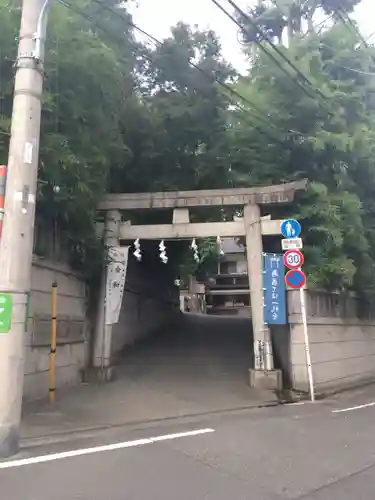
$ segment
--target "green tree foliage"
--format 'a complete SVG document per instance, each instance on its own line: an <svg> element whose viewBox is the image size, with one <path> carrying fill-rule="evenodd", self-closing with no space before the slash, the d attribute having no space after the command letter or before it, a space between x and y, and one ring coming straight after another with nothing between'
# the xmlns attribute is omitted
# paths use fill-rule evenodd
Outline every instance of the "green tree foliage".
<svg viewBox="0 0 375 500"><path fill-rule="evenodd" d="M246 14L249 16L252 22L250 22L240 14L236 12L236 16L246 30L242 35L244 43L251 44L257 41L262 42L264 38L264 35L272 39L276 39L278 43L281 43L283 33L288 23L288 19L283 10L274 4L274 3L263 0L256 5L248 10Z"/></svg>
<svg viewBox="0 0 375 500"><path fill-rule="evenodd" d="M184 252L180 255L179 276L181 282L180 288L188 288L189 276L194 275L201 281L205 282L210 275L217 273L217 268L220 257L220 249L216 238L212 237L204 240L197 241L198 249L199 261L196 261L193 256L193 252L191 248L184 247Z"/></svg>
<svg viewBox="0 0 375 500"><path fill-rule="evenodd" d="M13 66L17 49L16 40L18 36L20 19L20 10L15 7L9 7L7 1L3 0L0 3L0 100L0 164L6 164L7 160L8 145L9 141L10 121L12 109L13 87Z"/></svg>
<svg viewBox="0 0 375 500"><path fill-rule="evenodd" d="M153 190L223 186L227 184L227 168L219 153L225 143L227 99L215 80L224 81L232 74L232 69L222 60L218 40L212 32L194 31L181 24L175 28L170 38L152 48L141 45L135 41L131 20L125 8L119 8L116 0L79 0L64 6L53 2L49 17L45 67L45 84L41 136L39 184L37 214L38 222L47 228L58 227L68 249L72 263L81 270L90 271L97 263L94 257L100 251L94 230L97 202L106 190L132 192ZM2 162L6 162L12 103L13 77L20 17L19 1L0 0L2 14L0 19L1 77L0 153ZM52 188L57 185L61 189L57 194Z"/></svg>
<svg viewBox="0 0 375 500"><path fill-rule="evenodd" d="M338 12L351 13L355 8L362 0L315 0L316 4L316 8L321 7L326 14L333 14Z"/></svg>
<svg viewBox="0 0 375 500"><path fill-rule="evenodd" d="M123 161L126 147L122 133L122 119L134 99L132 71L134 63L132 51L135 44L129 31L122 39L122 57L119 62L119 47L108 40L106 32L100 32L89 22L60 5L54 5L50 13L48 43L46 49L46 78L42 121L40 177L42 181L38 206L38 215L47 225L53 218L67 236L69 245L74 248L73 257L78 265L85 258L88 251L91 260L96 244L94 234L95 206L108 182L111 167ZM75 6L91 16L92 2L76 2ZM100 12L101 24L109 29L107 17L104 12ZM123 33L116 19L110 33ZM53 183L61 187L58 195L52 195L50 187Z"/></svg>
<svg viewBox="0 0 375 500"><path fill-rule="evenodd" d="M231 82L235 76L232 68L222 60L218 39L212 31L201 32L181 24L175 27L170 37L159 44L142 45L135 40L131 19L124 7L118 8L116 0L65 0L69 7L53 3L49 18L45 70L45 89L42 121L38 220L48 227L57 226L64 235L72 263L89 273L101 251L94 233L97 202L106 190L131 192L172 189L191 189L272 184L303 178L311 180L310 190L302 194L290 214L300 218L303 223L310 283L336 290L355 289L370 297L374 288L375 237L374 102L374 48L361 44L352 27L343 24L339 15L331 28L318 34L311 30L303 36L293 36L288 47L280 47L310 80L312 88L276 54L287 73L281 71L268 56L258 51L249 74L234 83L236 90L256 105L251 115L231 108L229 94L220 84ZM14 65L20 17L19 1L0 0L0 162L6 162L12 103ZM274 2L260 2L253 17L273 39L281 41L281 33L291 25L293 34L299 33L299 26L311 19L316 9L324 9L327 14L337 13L338 3L348 12L359 2L307 1L278 0ZM183 253L190 255L184 270L205 273L191 263L191 253L184 244L168 245L172 263ZM208 241L201 247L207 264L216 260L215 242ZM209 220L212 214L200 211L193 218ZM282 217L287 213L274 211L273 215ZM51 188L55 185L60 187L58 194ZM165 214L155 214L156 220Z"/></svg>
<svg viewBox="0 0 375 500"><path fill-rule="evenodd" d="M261 184L307 177L312 183L308 192L302 196L294 214L302 220L307 245L306 254L311 283L335 290L346 288L356 289L368 296L373 294L375 249L374 242L374 212L373 197L375 164L373 151L375 142L374 100L375 78L364 74L374 72L374 49L358 44L358 38L340 22L319 36L314 34L303 39L296 39L286 53L294 61L313 84L308 96L296 85L295 80L279 70L267 56L261 55L251 74L237 85L237 89L258 105L267 121L257 120L268 134L260 136L258 129L244 122L244 115L236 113L232 120L234 142L239 141L231 153L233 171L237 183L247 182ZM325 95L324 99L317 91Z"/></svg>
<svg viewBox="0 0 375 500"><path fill-rule="evenodd" d="M216 81L225 82L232 74L231 68L222 60L218 40L212 32L193 31L184 24L180 24L172 30L172 36L152 50L144 49L143 54L146 58L141 68L139 77L141 84L142 99L140 103L139 126L132 137L131 148L134 154L127 168L125 176L122 168L114 172L114 181L112 186L113 190L147 190L212 188L227 185L227 167L220 157L219 152L226 140L226 112L228 101Z"/></svg>
<svg viewBox="0 0 375 500"><path fill-rule="evenodd" d="M244 27L247 33L243 33L243 39L246 44L263 41L265 36L280 44L282 43L283 34L287 31L287 37L290 43L295 34L302 34L306 29L309 33L314 31L314 17L319 13L337 19L341 19L351 13L361 0L260 0L257 4L249 9L247 13L251 21L245 18L241 14L237 13L237 17Z"/></svg>

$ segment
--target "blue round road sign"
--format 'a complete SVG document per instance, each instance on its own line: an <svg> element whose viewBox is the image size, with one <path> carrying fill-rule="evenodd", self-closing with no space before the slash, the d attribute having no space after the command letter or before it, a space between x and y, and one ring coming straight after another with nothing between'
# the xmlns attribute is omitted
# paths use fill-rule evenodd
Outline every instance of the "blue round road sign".
<svg viewBox="0 0 375 500"><path fill-rule="evenodd" d="M290 219L282 222L281 227L281 232L284 238L290 239L299 237L301 233L301 227L300 223L296 220L292 219Z"/></svg>
<svg viewBox="0 0 375 500"><path fill-rule="evenodd" d="M303 271L299 270L291 270L286 273L285 278L285 284L290 288L295 289L299 289L303 287L306 283L306 277Z"/></svg>

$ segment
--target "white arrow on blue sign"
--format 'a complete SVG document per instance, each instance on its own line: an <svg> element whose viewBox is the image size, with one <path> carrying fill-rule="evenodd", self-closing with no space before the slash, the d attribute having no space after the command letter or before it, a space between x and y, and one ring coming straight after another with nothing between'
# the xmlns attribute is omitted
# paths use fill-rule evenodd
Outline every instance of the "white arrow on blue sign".
<svg viewBox="0 0 375 500"><path fill-rule="evenodd" d="M283 237L288 239L297 238L298 238L301 233L301 227L300 223L296 220L292 219L290 219L282 222L281 227L281 232Z"/></svg>

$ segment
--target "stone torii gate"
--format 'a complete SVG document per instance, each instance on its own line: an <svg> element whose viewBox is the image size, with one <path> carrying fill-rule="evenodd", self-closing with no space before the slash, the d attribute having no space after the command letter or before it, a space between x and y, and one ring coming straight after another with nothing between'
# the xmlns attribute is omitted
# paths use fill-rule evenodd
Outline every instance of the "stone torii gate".
<svg viewBox="0 0 375 500"><path fill-rule="evenodd" d="M107 194L99 204L98 209L106 212L106 245L119 246L121 241L127 243L136 240L165 240L216 237L236 237L245 236L253 330L255 363L254 368L250 370L250 385L254 387L274 389L281 389L281 373L274 368L269 327L264 324L263 259L263 247L262 236L280 234L281 220L272 220L269 216L261 217L260 206L268 206L291 203L294 199L296 191L306 189L307 181L303 180L284 184L264 187L212 190L145 193L127 194ZM220 222L190 223L189 208L202 207L220 207L222 206L243 206L243 216L240 220ZM121 211L157 210L168 209L173 210L172 224L132 225L130 220L122 221ZM94 348L100 349L102 345L111 341L111 327L107 327L100 335L100 327L95 336ZM264 342L265 359L262 358L259 348L260 342ZM108 367L109 357L105 363Z"/></svg>

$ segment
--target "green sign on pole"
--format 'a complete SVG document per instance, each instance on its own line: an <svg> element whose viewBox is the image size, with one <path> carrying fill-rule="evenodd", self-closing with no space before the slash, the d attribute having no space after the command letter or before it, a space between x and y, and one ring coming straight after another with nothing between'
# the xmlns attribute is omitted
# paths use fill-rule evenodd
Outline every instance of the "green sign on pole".
<svg viewBox="0 0 375 500"><path fill-rule="evenodd" d="M11 295L4 293L0 293L0 334L8 333L11 327L12 317L12 299Z"/></svg>

